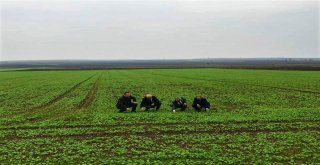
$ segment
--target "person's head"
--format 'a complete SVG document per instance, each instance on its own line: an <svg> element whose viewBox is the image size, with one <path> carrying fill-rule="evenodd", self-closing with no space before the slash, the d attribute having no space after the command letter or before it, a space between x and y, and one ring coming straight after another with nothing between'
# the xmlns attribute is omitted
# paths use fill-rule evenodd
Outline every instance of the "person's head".
<svg viewBox="0 0 320 165"><path fill-rule="evenodd" d="M124 92L123 96L128 97L132 96L131 95L131 93L126 91L127 92Z"/></svg>
<svg viewBox="0 0 320 165"><path fill-rule="evenodd" d="M182 100L181 99L180 97L176 97L178 98L174 98L176 99L174 100L178 102Z"/></svg>
<svg viewBox="0 0 320 165"><path fill-rule="evenodd" d="M151 94L147 94L144 96L148 99L151 99L152 97L152 95Z"/></svg>
<svg viewBox="0 0 320 165"><path fill-rule="evenodd" d="M196 98L198 100L202 99L202 96L201 95L197 95Z"/></svg>

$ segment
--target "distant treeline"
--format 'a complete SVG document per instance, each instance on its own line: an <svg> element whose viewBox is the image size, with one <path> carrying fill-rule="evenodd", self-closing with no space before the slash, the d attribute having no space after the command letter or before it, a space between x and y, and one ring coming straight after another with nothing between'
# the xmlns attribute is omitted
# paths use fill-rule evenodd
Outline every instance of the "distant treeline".
<svg viewBox="0 0 320 165"><path fill-rule="evenodd" d="M221 58L217 59L191 59L171 60L54 60L32 61L4 61L0 62L0 68L31 68L27 70L61 70L71 69L75 70L90 69L129 69L152 68L229 68L252 69L268 69L291 70L320 70L320 59L318 58L274 58L240 58L224 59Z"/></svg>

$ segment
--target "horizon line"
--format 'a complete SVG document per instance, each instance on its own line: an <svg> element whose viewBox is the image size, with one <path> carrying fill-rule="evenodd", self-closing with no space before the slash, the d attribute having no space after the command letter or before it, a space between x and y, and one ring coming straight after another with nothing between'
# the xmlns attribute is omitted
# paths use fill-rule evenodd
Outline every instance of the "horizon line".
<svg viewBox="0 0 320 165"><path fill-rule="evenodd" d="M0 59L0 62L6 62L25 61L161 61L180 60L196 60L215 59L320 59L320 57L231 57L218 57L214 58L174 58L170 59L168 58L164 59L158 58L160 59L38 59L40 60L34 59L8 60L4 60Z"/></svg>

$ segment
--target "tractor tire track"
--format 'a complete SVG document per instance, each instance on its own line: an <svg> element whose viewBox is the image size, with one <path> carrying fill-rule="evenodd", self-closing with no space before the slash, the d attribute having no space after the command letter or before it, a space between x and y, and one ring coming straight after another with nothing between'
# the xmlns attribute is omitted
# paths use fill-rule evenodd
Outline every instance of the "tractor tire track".
<svg viewBox="0 0 320 165"><path fill-rule="evenodd" d="M84 109L90 106L94 101L96 97L98 91L100 80L101 82L101 74L96 80L92 86L90 90L87 94L85 98L76 106L76 109L79 110Z"/></svg>
<svg viewBox="0 0 320 165"><path fill-rule="evenodd" d="M69 94L78 88L84 83L88 81L93 77L96 75L93 75L76 84L72 87L64 92L54 97L54 98L47 102L43 104L25 111L23 112L20 111L20 112L10 114L10 115L4 117L13 117L17 115L24 115L33 113L38 111L39 110L44 109L48 107L61 100Z"/></svg>
<svg viewBox="0 0 320 165"><path fill-rule="evenodd" d="M79 105L74 108L74 109L78 110L77 111L87 107L91 105L91 104L94 100L97 92L98 90L98 86L101 76L101 74L96 80L93 85L92 87L86 96L79 104ZM34 123L50 119L58 118L64 116L72 114L74 114L74 111L70 112L68 112L61 114L55 115L57 114L51 115L49 116L51 117L42 117L27 121L29 122L27 123ZM80 82L81 83L76 84L76 88L74 88L75 86L72 88L71 88L70 92L66 93L61 99L62 99L67 95L75 90L82 84L89 80L93 77L96 75L94 75L85 80ZM42 109L41 107L40 109Z"/></svg>
<svg viewBox="0 0 320 165"><path fill-rule="evenodd" d="M93 76L95 75L91 76L88 78L78 83L71 88L66 91L63 93L57 96L53 99L46 103L34 108L35 109L43 109L48 107L57 102L61 100L65 97L70 93L75 90L82 84L89 80L93 77L95 77Z"/></svg>

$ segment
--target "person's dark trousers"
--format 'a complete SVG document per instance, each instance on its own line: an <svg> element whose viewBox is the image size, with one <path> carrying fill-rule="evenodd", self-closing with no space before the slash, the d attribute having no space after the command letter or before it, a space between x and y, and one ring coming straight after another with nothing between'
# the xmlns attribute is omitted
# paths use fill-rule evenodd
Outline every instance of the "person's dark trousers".
<svg viewBox="0 0 320 165"><path fill-rule="evenodd" d="M117 103L116 108L119 109L119 112L125 112L126 110L126 106L122 105L118 105Z"/></svg>
<svg viewBox="0 0 320 165"><path fill-rule="evenodd" d="M172 103L171 102L170 107L172 107L172 110L176 109L176 106Z"/></svg>
<svg viewBox="0 0 320 165"><path fill-rule="evenodd" d="M153 106L157 109L155 110L159 110L161 106L161 103L157 103L159 104L155 104L155 106Z"/></svg>
<svg viewBox="0 0 320 165"><path fill-rule="evenodd" d="M192 105L193 108L199 112L201 111L203 107L199 108L195 105Z"/></svg>
<svg viewBox="0 0 320 165"><path fill-rule="evenodd" d="M177 107L172 104L169 105L172 107L172 110L177 109L179 108L181 112L182 111L186 110L187 106L188 105L184 105L178 106Z"/></svg>
<svg viewBox="0 0 320 165"><path fill-rule="evenodd" d="M161 106L161 103L155 103L155 105L153 106L147 106L145 107L147 111L148 110L151 108L156 108L156 110L159 110Z"/></svg>
<svg viewBox="0 0 320 165"><path fill-rule="evenodd" d="M119 107L118 106L119 112L124 112L128 109L126 108L131 108L132 106L132 112L136 112L136 110L137 104L131 103L133 104L131 104L128 106Z"/></svg>
<svg viewBox="0 0 320 165"><path fill-rule="evenodd" d="M116 107L118 108L120 113L123 112L127 111L126 110L126 107L122 106L124 107Z"/></svg>
<svg viewBox="0 0 320 165"><path fill-rule="evenodd" d="M132 110L132 112L136 112L136 110L137 104L133 103L131 104Z"/></svg>
<svg viewBox="0 0 320 165"><path fill-rule="evenodd" d="M181 111L185 111L187 107L187 105L182 105L180 108L179 106L180 110Z"/></svg>
<svg viewBox="0 0 320 165"><path fill-rule="evenodd" d="M210 104L209 102L207 107L202 107L202 105L199 109L196 105L192 105L193 108L199 112L203 109L209 108L210 110Z"/></svg>

